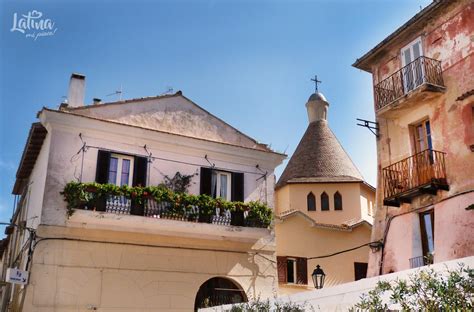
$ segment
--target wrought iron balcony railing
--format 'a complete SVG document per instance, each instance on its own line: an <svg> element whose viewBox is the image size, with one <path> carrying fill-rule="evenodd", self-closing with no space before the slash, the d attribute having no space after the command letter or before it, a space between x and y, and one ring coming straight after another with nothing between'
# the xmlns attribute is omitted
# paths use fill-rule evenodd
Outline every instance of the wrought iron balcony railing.
<svg viewBox="0 0 474 312"><path fill-rule="evenodd" d="M422 256L417 256L419 257L409 258L410 268L416 268L421 267L427 265L433 264L433 260L432 257Z"/></svg>
<svg viewBox="0 0 474 312"><path fill-rule="evenodd" d="M120 214L193 222L210 223L222 225L229 225L266 228L271 224L273 217L273 210L264 203L257 201L242 202L238 201L228 201L221 198L214 198L205 194L198 195L176 192L161 186L119 186L112 184L101 184L93 182L85 183L73 181L67 183L61 193L66 203L67 214L70 218L76 209L80 209Z"/></svg>
<svg viewBox="0 0 474 312"><path fill-rule="evenodd" d="M443 152L428 149L404 159L387 167L383 168L384 205L398 206L403 202L410 202L412 197L419 195L421 193L436 194L438 189L449 190L446 177L445 156Z"/></svg>
<svg viewBox="0 0 474 312"><path fill-rule="evenodd" d="M377 111L415 89L425 84L427 84L438 87L444 88L444 84L442 74L441 62L437 60L422 56L421 56L394 73L374 86L375 106L375 110Z"/></svg>
<svg viewBox="0 0 474 312"><path fill-rule="evenodd" d="M95 198L79 207L80 209L102 211L110 213L142 216L160 219L168 219L172 220L208 223L223 225L241 225L239 226L250 225L245 223L246 212L242 212L241 218L234 217L229 209L216 208L213 214L205 215L201 215L199 206L194 206L189 209L176 209L175 203L164 201L159 202L152 198L145 198L142 203L135 202L127 196L119 195L106 195L101 198Z"/></svg>

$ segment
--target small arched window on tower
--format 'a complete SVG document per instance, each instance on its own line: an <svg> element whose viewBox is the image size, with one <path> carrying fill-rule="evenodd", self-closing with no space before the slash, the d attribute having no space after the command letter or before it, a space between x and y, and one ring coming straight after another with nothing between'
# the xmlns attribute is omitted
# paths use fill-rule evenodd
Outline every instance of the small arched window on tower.
<svg viewBox="0 0 474 312"><path fill-rule="evenodd" d="M342 198L341 194L337 191L334 195L334 209L337 210L343 210L342 202Z"/></svg>
<svg viewBox="0 0 474 312"><path fill-rule="evenodd" d="M326 192L323 192L321 195L321 210L324 211L329 211L329 198Z"/></svg>
<svg viewBox="0 0 474 312"><path fill-rule="evenodd" d="M307 210L310 211L316 211L316 202L314 194L311 191L307 196Z"/></svg>

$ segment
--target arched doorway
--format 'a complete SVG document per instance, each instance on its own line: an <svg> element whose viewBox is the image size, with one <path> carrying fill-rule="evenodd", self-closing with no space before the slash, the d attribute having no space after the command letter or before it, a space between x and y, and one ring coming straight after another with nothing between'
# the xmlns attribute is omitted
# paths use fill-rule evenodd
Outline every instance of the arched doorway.
<svg viewBox="0 0 474 312"><path fill-rule="evenodd" d="M195 312L200 308L210 307L227 304L232 304L236 303L247 302L247 297L245 293L239 285L233 281L226 278L216 277L208 280L202 284L196 296L195 303Z"/></svg>

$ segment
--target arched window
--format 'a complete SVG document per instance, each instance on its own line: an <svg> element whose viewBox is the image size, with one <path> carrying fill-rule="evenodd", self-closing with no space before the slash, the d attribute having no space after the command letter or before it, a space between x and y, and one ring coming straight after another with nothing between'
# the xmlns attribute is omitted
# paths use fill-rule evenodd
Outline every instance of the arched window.
<svg viewBox="0 0 474 312"><path fill-rule="evenodd" d="M329 198L326 192L323 192L321 195L321 210L324 211L329 211Z"/></svg>
<svg viewBox="0 0 474 312"><path fill-rule="evenodd" d="M337 210L343 210L342 199L342 198L341 194L337 191L334 195L334 209Z"/></svg>
<svg viewBox="0 0 474 312"><path fill-rule="evenodd" d="M205 308L227 304L232 304L246 302L248 301L245 293L240 285L233 281L229 279L225 278L216 277L208 280L200 287L195 299L194 312L201 308Z"/></svg>
<svg viewBox="0 0 474 312"><path fill-rule="evenodd" d="M307 210L310 211L316 211L316 202L314 194L311 191L307 196Z"/></svg>

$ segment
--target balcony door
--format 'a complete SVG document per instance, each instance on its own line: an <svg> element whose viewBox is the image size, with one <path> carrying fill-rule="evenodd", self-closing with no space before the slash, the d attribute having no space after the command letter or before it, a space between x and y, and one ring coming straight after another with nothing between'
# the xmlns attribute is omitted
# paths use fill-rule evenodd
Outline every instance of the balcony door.
<svg viewBox="0 0 474 312"><path fill-rule="evenodd" d="M424 68L422 63L423 59L419 57L423 56L421 38L417 38L417 39L401 49L402 71L402 75L404 91L405 94L421 85L424 81Z"/></svg>
<svg viewBox="0 0 474 312"><path fill-rule="evenodd" d="M122 186L126 185L128 186L132 186L132 182L134 163L134 158L131 156L122 155L118 154L111 154L109 165L108 183L113 184L117 184L115 185Z"/></svg>
<svg viewBox="0 0 474 312"><path fill-rule="evenodd" d="M413 171L416 176L414 177L413 181L415 181L416 185L421 185L430 182L431 177L433 177L433 162L434 162L432 150L431 128L429 120L425 120L417 124L413 125L413 140L414 146L415 156L413 160L414 169Z"/></svg>

